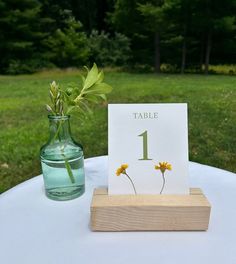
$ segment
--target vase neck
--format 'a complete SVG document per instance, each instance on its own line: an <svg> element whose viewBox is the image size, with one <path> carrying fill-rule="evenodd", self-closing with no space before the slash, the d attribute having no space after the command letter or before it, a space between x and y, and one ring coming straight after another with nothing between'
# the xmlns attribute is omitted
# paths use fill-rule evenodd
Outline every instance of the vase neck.
<svg viewBox="0 0 236 264"><path fill-rule="evenodd" d="M70 117L68 116L48 116L49 120L49 130L50 134L49 141L53 143L54 142L59 142L68 141L72 140L70 126Z"/></svg>

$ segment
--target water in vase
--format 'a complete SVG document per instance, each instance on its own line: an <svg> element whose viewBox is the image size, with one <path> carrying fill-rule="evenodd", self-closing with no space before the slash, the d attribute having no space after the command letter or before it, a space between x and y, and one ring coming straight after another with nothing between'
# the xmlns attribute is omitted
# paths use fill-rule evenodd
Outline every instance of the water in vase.
<svg viewBox="0 0 236 264"><path fill-rule="evenodd" d="M72 199L78 197L84 193L85 189L85 182L84 171L83 156L79 156L72 159L62 160L55 160L41 159L42 168L44 179L45 188L46 194L49 198L56 200L67 200ZM69 172L67 171L69 167Z"/></svg>

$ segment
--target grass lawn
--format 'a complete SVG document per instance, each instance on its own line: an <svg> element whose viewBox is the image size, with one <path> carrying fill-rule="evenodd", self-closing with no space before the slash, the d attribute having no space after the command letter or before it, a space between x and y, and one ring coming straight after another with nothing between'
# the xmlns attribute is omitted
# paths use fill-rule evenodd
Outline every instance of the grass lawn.
<svg viewBox="0 0 236 264"><path fill-rule="evenodd" d="M157 76L153 74L134 74L114 72L108 72L105 80L115 88L109 98L110 103L134 103L181 102L187 102L189 110L189 138L190 160L236 172L236 77L215 75L210 76L194 75L163 75ZM0 76L0 193L23 181L41 173L39 158L39 148L47 141L48 131L48 124L47 115L44 106L48 99L48 83L55 79L63 86L66 82L78 82L78 72L55 72L46 72L28 76L24 75L14 77L8 76ZM107 106L103 104L95 108L94 116L88 121L81 123L76 119L71 119L74 138L84 146L85 157L89 157L107 154Z"/></svg>

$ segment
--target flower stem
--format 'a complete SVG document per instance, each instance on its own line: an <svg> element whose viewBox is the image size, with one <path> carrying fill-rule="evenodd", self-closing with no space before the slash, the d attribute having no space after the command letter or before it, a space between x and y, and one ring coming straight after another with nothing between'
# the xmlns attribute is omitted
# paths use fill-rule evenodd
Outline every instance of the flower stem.
<svg viewBox="0 0 236 264"><path fill-rule="evenodd" d="M61 148L61 152L63 157L64 157L65 167L68 173L70 180L72 184L75 183L75 179L69 162L64 153L64 148L65 147ZM59 124L56 132L52 140L53 143L57 137L58 137L58 138L61 143L61 139L59 133L61 129L62 125L62 123L65 121L61 120L63 121L59 121Z"/></svg>
<svg viewBox="0 0 236 264"><path fill-rule="evenodd" d="M133 187L135 194L136 195L137 194L134 184L132 180L127 173L124 173L128 178L130 181Z"/></svg>
<svg viewBox="0 0 236 264"><path fill-rule="evenodd" d="M160 193L161 195L164 188L165 184L165 179L164 172L162 172L163 183Z"/></svg>
<svg viewBox="0 0 236 264"><path fill-rule="evenodd" d="M70 165L67 159L64 154L65 153L62 153L63 157L64 157L65 165L66 168L71 181L71 183L75 183L75 179Z"/></svg>
<svg viewBox="0 0 236 264"><path fill-rule="evenodd" d="M59 133L62 126L62 123L65 121L59 121L59 125L58 126L55 134L54 135L54 136L51 141L54 142L58 136L59 141L61 141L60 138Z"/></svg>

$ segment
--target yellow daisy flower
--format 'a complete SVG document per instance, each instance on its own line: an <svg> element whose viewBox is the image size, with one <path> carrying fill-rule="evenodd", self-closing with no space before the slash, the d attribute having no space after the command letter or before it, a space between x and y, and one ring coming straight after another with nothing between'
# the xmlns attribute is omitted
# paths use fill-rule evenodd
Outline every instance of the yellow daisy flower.
<svg viewBox="0 0 236 264"><path fill-rule="evenodd" d="M165 171L168 170L172 170L172 165L170 163L166 162L159 162L159 165L155 165L155 169L158 170L160 170L162 174L163 182L162 187L160 193L161 194L162 194L165 184Z"/></svg>
<svg viewBox="0 0 236 264"><path fill-rule="evenodd" d="M133 189L135 194L137 194L135 187L135 186L132 180L129 176L126 170L128 168L128 164L122 164L116 171L116 175L119 176L122 174L124 174L128 179L132 185Z"/></svg>
<svg viewBox="0 0 236 264"><path fill-rule="evenodd" d="M172 170L172 165L167 162L159 162L159 165L155 165L155 169L157 170L161 170L162 174L163 172L164 174L165 170Z"/></svg>
<svg viewBox="0 0 236 264"><path fill-rule="evenodd" d="M128 164L123 164L117 169L116 174L118 176L120 176L120 174L126 174L126 169L128 168Z"/></svg>

